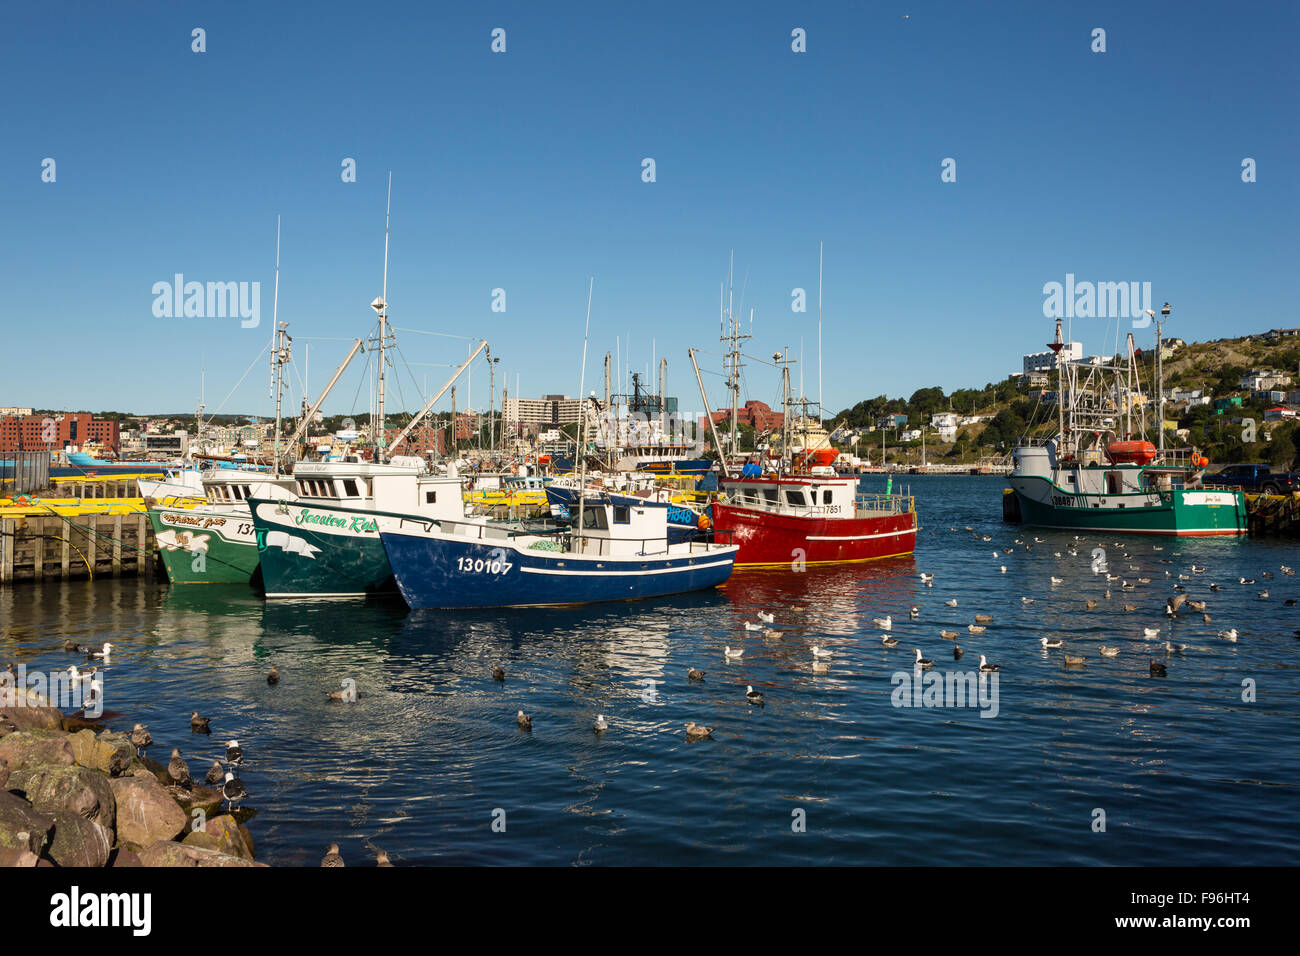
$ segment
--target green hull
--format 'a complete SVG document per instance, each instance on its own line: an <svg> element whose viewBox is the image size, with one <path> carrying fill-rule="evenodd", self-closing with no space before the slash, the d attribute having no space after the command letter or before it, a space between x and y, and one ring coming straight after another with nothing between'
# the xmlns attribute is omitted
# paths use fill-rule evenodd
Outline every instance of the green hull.
<svg viewBox="0 0 1300 956"><path fill-rule="evenodd" d="M397 592L387 555L377 531L372 512L325 505L306 505L298 501L286 502L251 499L250 504L266 598L305 597L354 597Z"/></svg>
<svg viewBox="0 0 1300 956"><path fill-rule="evenodd" d="M259 564L252 520L245 509L150 509L148 513L167 574L172 584L214 584L249 583L258 570Z"/></svg>
<svg viewBox="0 0 1300 956"><path fill-rule="evenodd" d="M1016 476L1010 482L1017 501L1020 519L1027 524L1045 528L1175 536L1233 536L1246 534L1248 526L1244 495L1230 491L1176 490L1153 494L1090 495L1072 493L1039 476Z"/></svg>

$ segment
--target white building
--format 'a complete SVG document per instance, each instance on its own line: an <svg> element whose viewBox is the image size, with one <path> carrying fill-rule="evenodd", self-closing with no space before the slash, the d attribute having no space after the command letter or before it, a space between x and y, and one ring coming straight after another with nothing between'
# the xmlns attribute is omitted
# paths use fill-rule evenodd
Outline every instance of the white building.
<svg viewBox="0 0 1300 956"><path fill-rule="evenodd" d="M526 425L561 425L578 422L581 409L581 401L565 395L546 395L539 399L506 398L502 416L507 423Z"/></svg>
<svg viewBox="0 0 1300 956"><path fill-rule="evenodd" d="M1031 353L1023 355L1023 373L1028 374L1036 372L1047 372L1055 369L1057 361L1056 353L1050 350L1041 352ZM1080 361L1083 357L1083 348L1081 342L1068 342L1061 350L1061 355L1068 361Z"/></svg>
<svg viewBox="0 0 1300 956"><path fill-rule="evenodd" d="M931 426L935 428L941 441L948 442L955 441L959 417L956 413L948 412L931 414Z"/></svg>

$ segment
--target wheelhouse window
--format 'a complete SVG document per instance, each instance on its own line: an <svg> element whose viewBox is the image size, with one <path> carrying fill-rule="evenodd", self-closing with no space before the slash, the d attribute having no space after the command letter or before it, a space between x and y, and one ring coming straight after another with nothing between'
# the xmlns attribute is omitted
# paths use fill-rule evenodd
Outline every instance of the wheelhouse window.
<svg viewBox="0 0 1300 956"><path fill-rule="evenodd" d="M607 516L604 508L589 508L584 510L582 527L587 530L608 530Z"/></svg>
<svg viewBox="0 0 1300 956"><path fill-rule="evenodd" d="M832 491L829 489L825 489L823 492L823 504L828 505L832 504Z"/></svg>
<svg viewBox="0 0 1300 956"><path fill-rule="evenodd" d="M794 507L803 507L806 503L803 491L799 490L786 490L786 500L788 504Z"/></svg>
<svg viewBox="0 0 1300 956"><path fill-rule="evenodd" d="M1121 472L1106 472L1106 476L1107 494L1119 494L1123 493L1123 476Z"/></svg>
<svg viewBox="0 0 1300 956"><path fill-rule="evenodd" d="M359 497L358 492L357 483L355 479L344 479L343 481L344 493L346 497Z"/></svg>
<svg viewBox="0 0 1300 956"><path fill-rule="evenodd" d="M767 504L775 507L778 503L778 495L776 489L764 489L763 494Z"/></svg>
<svg viewBox="0 0 1300 956"><path fill-rule="evenodd" d="M425 492L425 504L435 504L437 500L437 492L434 490L429 490Z"/></svg>
<svg viewBox="0 0 1300 956"><path fill-rule="evenodd" d="M630 510L628 506L624 505L620 505L613 508L613 522L619 524L626 524L630 522Z"/></svg>

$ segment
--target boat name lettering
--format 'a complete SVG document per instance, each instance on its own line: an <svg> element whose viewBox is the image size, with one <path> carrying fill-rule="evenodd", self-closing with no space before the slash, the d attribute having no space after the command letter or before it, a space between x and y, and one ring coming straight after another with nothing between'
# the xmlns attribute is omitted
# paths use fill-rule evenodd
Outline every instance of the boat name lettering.
<svg viewBox="0 0 1300 956"><path fill-rule="evenodd" d="M226 519L219 517L206 517L199 515L187 515L167 513L162 516L164 523L176 525L183 525L203 528L220 527L226 523Z"/></svg>
<svg viewBox="0 0 1300 956"><path fill-rule="evenodd" d="M307 509L302 509L294 520L296 525L311 524L343 529L358 534L373 533L377 532L377 525L374 519L363 516L353 516L349 518L326 514L315 514Z"/></svg>

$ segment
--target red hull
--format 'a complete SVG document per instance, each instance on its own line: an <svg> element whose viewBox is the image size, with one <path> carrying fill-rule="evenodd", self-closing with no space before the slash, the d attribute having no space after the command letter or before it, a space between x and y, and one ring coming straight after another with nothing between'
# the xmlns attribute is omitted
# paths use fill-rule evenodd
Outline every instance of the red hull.
<svg viewBox="0 0 1300 956"><path fill-rule="evenodd" d="M735 565L788 565L799 559L808 564L858 562L914 553L916 533L916 517L914 512L867 518L836 518L832 519L797 517L715 503L713 507L713 522L716 530L733 532L730 542L740 546Z"/></svg>

